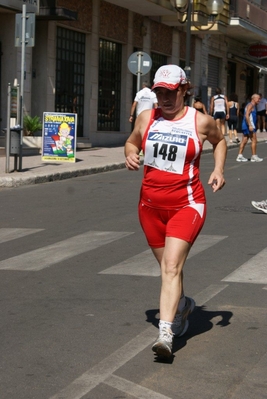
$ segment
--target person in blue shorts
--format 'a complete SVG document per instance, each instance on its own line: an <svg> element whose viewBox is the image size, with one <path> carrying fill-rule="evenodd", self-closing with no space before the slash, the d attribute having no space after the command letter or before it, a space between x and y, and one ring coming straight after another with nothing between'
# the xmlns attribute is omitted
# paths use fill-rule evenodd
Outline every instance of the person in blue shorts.
<svg viewBox="0 0 267 399"><path fill-rule="evenodd" d="M246 145L249 139L251 140L251 152L252 150L251 162L260 162L264 160L258 157L256 153L257 143L256 129L257 123L257 111L256 107L260 100L260 94L253 94L250 102L246 106L244 111L244 115L242 123L242 130L243 136L242 140L240 144L239 151L238 155L236 159L237 162L246 162L249 160L243 156L243 152Z"/></svg>

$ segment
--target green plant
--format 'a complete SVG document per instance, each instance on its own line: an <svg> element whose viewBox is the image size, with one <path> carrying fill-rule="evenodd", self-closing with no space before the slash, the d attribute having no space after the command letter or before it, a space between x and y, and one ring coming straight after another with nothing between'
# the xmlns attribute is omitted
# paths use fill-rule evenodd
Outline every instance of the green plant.
<svg viewBox="0 0 267 399"><path fill-rule="evenodd" d="M36 116L32 117L28 115L25 115L24 118L23 123L24 121L23 127L26 134L27 135L32 135L36 132L41 130L42 128L42 124L39 116Z"/></svg>

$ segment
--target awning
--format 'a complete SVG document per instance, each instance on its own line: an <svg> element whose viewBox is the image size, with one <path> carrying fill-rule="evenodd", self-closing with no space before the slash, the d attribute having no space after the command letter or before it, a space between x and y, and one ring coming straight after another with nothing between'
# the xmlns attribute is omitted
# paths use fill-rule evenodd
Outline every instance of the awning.
<svg viewBox="0 0 267 399"><path fill-rule="evenodd" d="M259 73L263 73L267 74L267 67L260 64L254 62L245 58L234 56L233 55L233 59L241 62L248 65L259 69Z"/></svg>

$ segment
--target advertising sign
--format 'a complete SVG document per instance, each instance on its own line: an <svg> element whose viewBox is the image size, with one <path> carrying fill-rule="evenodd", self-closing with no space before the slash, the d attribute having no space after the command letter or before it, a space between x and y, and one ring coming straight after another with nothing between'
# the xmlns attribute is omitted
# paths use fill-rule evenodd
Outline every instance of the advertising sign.
<svg viewBox="0 0 267 399"><path fill-rule="evenodd" d="M260 44L255 44L250 46L248 50L249 55L250 55L257 58L263 58L267 57L267 46L266 44L262 44L258 43Z"/></svg>
<svg viewBox="0 0 267 399"><path fill-rule="evenodd" d="M49 162L76 162L76 147L77 125L77 114L73 113L62 113L44 112L43 115L42 154L42 161Z"/></svg>
<svg viewBox="0 0 267 399"><path fill-rule="evenodd" d="M19 103L18 92L18 88L16 87L12 87L11 90L11 104L10 117L13 118L18 118L18 107Z"/></svg>

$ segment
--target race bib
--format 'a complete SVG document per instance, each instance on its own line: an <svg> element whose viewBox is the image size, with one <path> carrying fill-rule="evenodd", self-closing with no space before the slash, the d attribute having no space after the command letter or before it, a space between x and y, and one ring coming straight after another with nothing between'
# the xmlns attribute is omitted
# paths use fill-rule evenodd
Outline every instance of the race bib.
<svg viewBox="0 0 267 399"><path fill-rule="evenodd" d="M185 160L187 151L188 141L189 139L187 135L176 133L171 133L149 132L146 142L145 149L144 164L148 166L153 167L160 170L178 174L182 174L184 169Z"/></svg>

